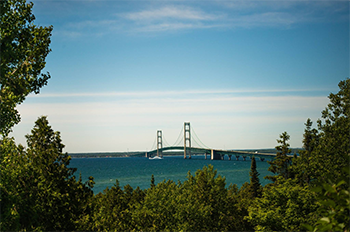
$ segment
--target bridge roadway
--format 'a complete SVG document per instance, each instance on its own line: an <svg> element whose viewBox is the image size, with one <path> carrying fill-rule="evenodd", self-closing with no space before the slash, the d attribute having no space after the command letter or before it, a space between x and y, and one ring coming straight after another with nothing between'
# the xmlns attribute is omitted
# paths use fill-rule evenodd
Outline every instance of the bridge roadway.
<svg viewBox="0 0 350 232"><path fill-rule="evenodd" d="M232 155L234 155L237 159L240 155L241 156L245 159L247 157L254 157L259 158L262 160L269 158L267 159L272 159L276 157L276 154L270 153L251 152L243 151L226 150L216 149L204 148L190 147L186 147L186 150L190 150L192 154L205 154L205 156L210 155L211 160L218 160L223 159L223 157L227 154L230 160ZM158 150L162 152L165 151L169 151L184 150L184 146L171 146L169 147L165 147ZM157 149L147 152L147 155L152 156L150 155L157 154Z"/></svg>

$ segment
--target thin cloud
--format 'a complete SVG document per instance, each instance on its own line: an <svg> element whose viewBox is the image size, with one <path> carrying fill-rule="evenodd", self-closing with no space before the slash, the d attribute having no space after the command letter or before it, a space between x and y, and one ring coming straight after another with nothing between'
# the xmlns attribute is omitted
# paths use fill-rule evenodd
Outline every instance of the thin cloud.
<svg viewBox="0 0 350 232"><path fill-rule="evenodd" d="M39 115L49 115L53 123L63 123L67 125L83 124L87 126L92 125L98 126L108 124L113 125L117 122L122 122L123 125L128 125L132 127L140 120L145 118L150 119L159 117L164 118L170 118L174 116L181 116L181 118L204 117L204 118L213 116L234 118L237 117L250 117L256 120L266 116L273 118L280 118L289 117L303 118L300 123L303 124L304 120L315 112L320 112L329 101L326 97L222 97L220 98L215 96L204 99L200 97L196 98L184 99L165 98L160 100L156 99L148 99L109 101L102 99L98 102L44 103L29 103L21 105L18 108L22 117L22 123L27 124L31 124Z"/></svg>
<svg viewBox="0 0 350 232"><path fill-rule="evenodd" d="M272 27L283 26L289 26L296 23L301 22L304 20L299 16L288 13L282 12L267 12L263 13L260 13L248 15L243 15L231 18L231 22L233 27L257 27L268 26Z"/></svg>
<svg viewBox="0 0 350 232"><path fill-rule="evenodd" d="M208 20L210 21L219 18L218 16L211 14L206 13L199 10L188 7L178 6L167 6L158 9L146 10L135 12L128 13L124 15L125 18L136 21L153 20L175 19L186 20Z"/></svg>
<svg viewBox="0 0 350 232"><path fill-rule="evenodd" d="M235 28L252 28L271 27L288 28L295 25L305 23L314 23L330 21L348 20L348 6L346 2L338 1L336 2L324 1L231 1L213 1L195 5L190 2L181 2L181 5L174 3L171 5L166 5L150 8L148 4L145 8L132 9L127 12L123 12L103 15L98 17L94 20L90 19L68 23L61 28L63 36L74 38L81 36L122 33L138 33L173 32L200 29L225 29L229 30ZM110 4L119 4L114 2Z"/></svg>
<svg viewBox="0 0 350 232"><path fill-rule="evenodd" d="M314 23L331 20L339 20L343 19L342 12L346 15L345 5L341 1L339 4L331 5L327 1L326 3L294 1L281 2L277 1L262 2L256 1L219 1L214 3L209 14L208 8L176 6L169 6L148 10L144 10L122 14L121 17L130 21L130 29L137 32L157 32L196 29L223 28L242 28L265 27L278 27L287 28L300 23ZM336 15L340 14L332 19L329 18L330 15Z"/></svg>
<svg viewBox="0 0 350 232"><path fill-rule="evenodd" d="M137 31L142 32L156 32L173 31L185 29L191 29L203 27L199 24L183 23L161 23L159 24L154 24L143 26L137 29Z"/></svg>
<svg viewBox="0 0 350 232"><path fill-rule="evenodd" d="M214 14L205 12L201 9L185 6L165 6L160 8L143 10L136 12L131 12L119 15L121 17L129 21L136 32L156 32L173 31L193 29L200 29L207 28L222 27L221 23L217 23L221 21L226 17L222 14Z"/></svg>
<svg viewBox="0 0 350 232"><path fill-rule="evenodd" d="M159 24L153 24L147 25L137 28L137 31L140 32L156 32L175 31L189 29L206 29L210 28L225 27L222 25L207 25L200 23L161 23Z"/></svg>

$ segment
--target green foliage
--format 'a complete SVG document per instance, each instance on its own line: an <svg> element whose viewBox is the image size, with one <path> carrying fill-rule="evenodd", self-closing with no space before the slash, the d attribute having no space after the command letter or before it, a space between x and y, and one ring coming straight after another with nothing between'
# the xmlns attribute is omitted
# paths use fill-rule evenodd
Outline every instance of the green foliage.
<svg viewBox="0 0 350 232"><path fill-rule="evenodd" d="M290 179L285 180L283 177L279 176L276 180L276 184L265 189L261 198L256 198L249 208L249 215L245 218L254 225L255 230L260 231L300 231L302 223L314 221L316 216L315 213L317 207L315 194L309 190L307 186L303 187L299 185L294 181Z"/></svg>
<svg viewBox="0 0 350 232"><path fill-rule="evenodd" d="M150 184L151 188L153 188L155 187L155 181L154 176L152 173L151 182L151 186Z"/></svg>
<svg viewBox="0 0 350 232"><path fill-rule="evenodd" d="M303 226L310 231L348 231L350 227L350 182L350 170L347 168L342 168L342 175L337 181L333 182L332 180L328 179L328 181L319 183L316 187L312 190L318 194L317 200L321 206L318 211L320 219L313 226L309 224Z"/></svg>
<svg viewBox="0 0 350 232"><path fill-rule="evenodd" d="M139 188L133 189L130 185L126 185L122 191L117 180L116 183L111 189L106 188L103 193L104 194L100 193L95 196L92 202L93 207L93 211L91 215L91 220L85 226L84 230L101 231L112 231L110 230L123 231L130 230L135 227L132 222L132 213L136 204L138 204L142 202L145 196L145 192Z"/></svg>
<svg viewBox="0 0 350 232"><path fill-rule="evenodd" d="M77 229L80 222L89 213L88 200L93 194L91 189L93 185L93 180L91 177L88 182L83 184L81 178L77 181L74 175L75 169L67 167L71 158L66 153L62 153L64 146L61 141L59 132L54 132L45 117L41 117L36 122L35 126L30 135L27 136L28 149L25 150L22 146L16 146L13 139L4 138L1 142L0 150L1 152L1 214L4 220L1 220L1 230L73 230Z"/></svg>
<svg viewBox="0 0 350 232"><path fill-rule="evenodd" d="M252 231L254 228L252 224L244 218L248 215L248 209L254 201L254 198L252 197L252 193L250 185L248 182L245 182L238 191L233 185L233 191L232 190L230 185L229 190L229 192L233 192L233 194L230 198L235 202L235 206L236 210L235 220L237 220L236 229L238 231Z"/></svg>
<svg viewBox="0 0 350 232"><path fill-rule="evenodd" d="M318 132L315 128L311 128L313 123L310 118L308 118L305 124L306 128L304 131L303 140L303 148L304 148L306 153L309 154L314 151L314 150L319 144L319 137Z"/></svg>
<svg viewBox="0 0 350 232"><path fill-rule="evenodd" d="M350 129L349 109L350 83L350 78L340 82L339 85L340 91L336 94L330 94L329 96L330 102L324 111L322 111L322 120L318 120L318 130L314 128L312 130L312 123L309 118L305 124L306 128L304 134L304 138L303 142L305 150L300 152L300 157L293 160L293 165L292 169L300 183L305 183L310 184L320 182L324 182L330 179L334 182L342 176L341 171L343 167L348 167L347 155L350 153L350 137L349 133Z"/></svg>
<svg viewBox="0 0 350 232"><path fill-rule="evenodd" d="M252 223L246 220L246 216L248 215L248 211L249 207L253 204L255 199L261 196L263 188L262 187L259 180L259 174L256 169L256 161L253 157L251 162L250 179L250 183L246 182L242 185L239 190L236 185L230 185L228 189L228 201L231 205L231 208L233 211L229 213L234 217L234 222L232 222L232 228L237 231L252 231L254 228Z"/></svg>
<svg viewBox="0 0 350 232"><path fill-rule="evenodd" d="M181 190L173 181L164 181L159 183L154 187L148 190L144 200L143 204L138 204L133 214L133 218L135 221L136 226L136 230L158 231L163 230L169 231L170 230L177 230L178 224L183 223L182 217L183 215L179 212L181 208L185 206L185 201L187 201L185 194ZM187 207L191 207L189 204Z"/></svg>
<svg viewBox="0 0 350 232"><path fill-rule="evenodd" d="M287 132L283 132L280 136L280 139L277 139L277 142L281 144L275 147L277 151L276 158L272 161L267 161L270 165L269 169L268 170L275 174L279 174L275 176L266 176L265 178L273 181L277 181L276 180L278 176L282 176L283 178L287 179L291 177L291 173L289 167L291 163L291 159L288 155L291 151L289 147L290 147L288 141L290 137Z"/></svg>
<svg viewBox="0 0 350 232"><path fill-rule="evenodd" d="M256 161L254 157L253 157L251 162L250 179L250 184L249 186L252 199L256 198L261 196L262 187L259 180L259 174L256 168Z"/></svg>
<svg viewBox="0 0 350 232"><path fill-rule="evenodd" d="M144 191L138 189L134 190L129 186L125 186L123 191L119 186L118 182L114 187L96 195L92 201L93 212L91 216L91 220L86 224L85 230L105 231L116 230L166 231L197 231L238 230L238 225L242 223L237 220L235 206L237 202L233 200L232 196L225 187L225 178L218 176L216 170L210 165L200 170L196 171L195 176L188 174L188 179L183 183L180 182L176 183L170 180L161 182ZM153 177L151 183L155 183Z"/></svg>
<svg viewBox="0 0 350 232"><path fill-rule="evenodd" d="M330 94L329 97L330 102L326 108L322 112L322 120L318 120L318 129L320 132L320 143L313 155L317 160L313 163L315 172L315 177L321 181L332 177L332 181L336 181L341 175L341 168L349 166L347 155L350 154L350 138L349 134L350 128L350 79L343 80L338 85L340 89L337 94Z"/></svg>
<svg viewBox="0 0 350 232"><path fill-rule="evenodd" d="M47 84L47 82L50 77L49 73L45 74L40 74L46 65L45 58L51 50L49 48L52 26L48 27L38 27L33 24L35 18L32 12L33 3L26 3L26 0L2 0L0 3L1 25L0 31L1 51L0 82L1 86L0 93L0 134L4 136L8 135L12 127L20 121L20 116L15 107L23 102L29 93L39 93L40 88Z"/></svg>
<svg viewBox="0 0 350 232"><path fill-rule="evenodd" d="M179 183L177 184L172 181L164 181L149 189L143 203L137 206L133 217L137 225L136 230L158 231L162 230L171 231L188 230L186 231L223 230L229 226L225 220L226 216L225 212L228 208L226 203L227 195L227 191L225 187L225 179L220 176L216 177L217 172L213 170L213 166L209 166L197 171L193 177L189 172L188 179L183 184Z"/></svg>
<svg viewBox="0 0 350 232"><path fill-rule="evenodd" d="M0 190L1 216L0 227L2 231L7 230L17 230L17 231L21 229L21 220L23 220L22 216L25 210L30 211L30 208L26 209L18 206L27 197L25 196L26 192L21 187L26 185L26 181L23 177L27 174L30 169L29 165L24 158L25 152L23 146L16 146L14 139L4 138L0 143L0 155L1 159L0 172L1 175Z"/></svg>
<svg viewBox="0 0 350 232"><path fill-rule="evenodd" d="M309 184L315 177L314 173L316 172L314 164L316 158L314 157L315 151L319 145L320 136L318 132L319 131L312 127L312 123L311 119L307 119L307 121L305 124L306 128L304 132L303 146L304 150L299 151L300 157L293 157L293 164L291 168L291 172L293 173L295 178L299 180L300 184Z"/></svg>
<svg viewBox="0 0 350 232"><path fill-rule="evenodd" d="M318 120L318 130L312 127L312 122L309 118L305 124L303 144L304 150L300 152L300 157L294 156L292 163L282 157L278 153L276 160L271 163L270 171L280 174L275 178L275 185L265 188L263 197L257 200L256 206L250 207L248 220L255 225L255 229L260 230L300 230L300 224L306 224L306 228L310 230L348 230L349 226L349 170L350 138L349 134L350 128L349 113L350 79L339 82L339 93L329 95L330 103L322 113L322 120ZM312 201L317 201L317 207L310 208L309 214L302 213L308 210L295 208L294 204L308 204L300 201L287 192L297 188L304 190L299 193L305 193L304 198L312 197ZM265 193L273 194L284 186L283 179L287 182L294 182L294 186L284 190L287 195L268 199ZM289 202L284 206L279 207L280 203L269 209L269 205L275 204L278 199ZM285 140L282 135L280 150L282 154L289 145L283 142ZM292 210L298 213L297 219L286 212ZM316 193L310 194L310 187L316 186ZM294 224L283 223L286 218ZM299 219L299 215L304 216L303 220ZM345 168L347 172L342 171Z"/></svg>
<svg viewBox="0 0 350 232"><path fill-rule="evenodd" d="M230 222L225 213L227 209L227 205L226 201L227 195L227 191L225 187L225 178L220 176L216 177L217 171L213 169L212 165L207 166L209 167L205 167L201 170L197 170L194 176L188 175L188 180L184 182L184 188L191 194L190 197L193 202L193 204L198 206L192 207L194 208L198 207L203 209L204 212L200 213L196 212L192 212L192 220L193 222L197 221L198 224L196 226L188 228L181 228L184 230L201 230L212 231L225 230L226 225L225 221ZM201 218L199 221L194 219Z"/></svg>

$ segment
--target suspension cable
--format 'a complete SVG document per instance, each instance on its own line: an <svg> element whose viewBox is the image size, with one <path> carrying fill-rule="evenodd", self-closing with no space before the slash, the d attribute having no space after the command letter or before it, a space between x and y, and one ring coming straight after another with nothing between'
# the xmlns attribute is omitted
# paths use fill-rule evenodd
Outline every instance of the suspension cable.
<svg viewBox="0 0 350 232"><path fill-rule="evenodd" d="M151 151L156 149L156 140L157 138L155 136L154 142L151 148Z"/></svg>
<svg viewBox="0 0 350 232"><path fill-rule="evenodd" d="M197 144L201 147L204 148L210 148L204 144L199 138L195 132L193 126L191 126L191 128L192 132L200 143L201 144Z"/></svg>
<svg viewBox="0 0 350 232"><path fill-rule="evenodd" d="M197 142L199 141L196 141L195 137L192 137L192 143L192 147L196 147L194 146L193 145L198 145L196 146L200 147L202 146Z"/></svg>
<svg viewBox="0 0 350 232"><path fill-rule="evenodd" d="M178 137L173 146L175 146L179 145L182 140L183 142L183 136L182 138L183 132L183 126Z"/></svg>
<svg viewBox="0 0 350 232"><path fill-rule="evenodd" d="M173 145L175 146L179 146L183 145L184 141L182 136L181 139L175 144Z"/></svg>
<svg viewBox="0 0 350 232"><path fill-rule="evenodd" d="M164 141L164 143L165 145L170 147L170 145L166 140L164 136L162 136L162 138Z"/></svg>

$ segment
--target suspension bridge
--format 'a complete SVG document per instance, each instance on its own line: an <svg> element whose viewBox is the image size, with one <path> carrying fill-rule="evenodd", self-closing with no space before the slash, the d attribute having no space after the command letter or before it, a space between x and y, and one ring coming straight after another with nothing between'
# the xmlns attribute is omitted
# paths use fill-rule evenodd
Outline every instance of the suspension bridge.
<svg viewBox="0 0 350 232"><path fill-rule="evenodd" d="M228 150L216 149L210 148L203 144L194 131L191 127L190 122L184 122L184 126L181 131L175 143L171 145L164 139L162 131L158 130L155 142L151 151L146 152L146 157L151 157L155 156L159 157L163 157L163 152L170 151L183 151L184 155L184 159L191 159L191 155L197 155L201 154L205 156L206 160L208 155L211 160L223 160L226 155L230 161L233 155L237 161L241 155L244 161L248 157L252 158L253 156L260 159L262 162L266 159L271 159L275 158L276 154L270 153L253 152L243 151Z"/></svg>

